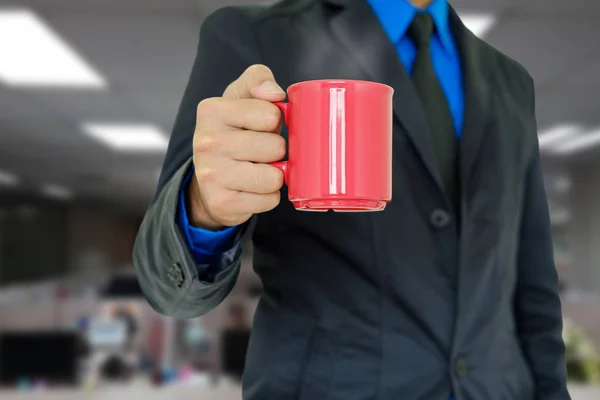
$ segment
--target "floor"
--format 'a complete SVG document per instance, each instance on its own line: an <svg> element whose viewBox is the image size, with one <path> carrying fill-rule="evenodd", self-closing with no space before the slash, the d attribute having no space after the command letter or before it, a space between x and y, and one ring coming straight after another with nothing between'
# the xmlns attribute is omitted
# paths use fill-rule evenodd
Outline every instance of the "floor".
<svg viewBox="0 0 600 400"><path fill-rule="evenodd" d="M134 384L126 387L122 386L104 387L92 391L64 390L53 390L41 392L0 391L0 399L5 400L130 400L135 399L156 400L241 400L241 394L239 388L229 384L223 384L216 388L212 389L205 387L192 386L184 387L168 387L157 389L144 384ZM572 400L600 400L600 387L595 388L573 387L571 390Z"/></svg>

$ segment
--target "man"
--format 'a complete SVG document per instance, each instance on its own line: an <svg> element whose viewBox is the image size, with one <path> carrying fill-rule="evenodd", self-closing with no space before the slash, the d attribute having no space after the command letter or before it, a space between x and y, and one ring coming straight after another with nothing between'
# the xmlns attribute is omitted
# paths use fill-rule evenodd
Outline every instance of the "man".
<svg viewBox="0 0 600 400"><path fill-rule="evenodd" d="M239 272L241 248L247 235L253 237L255 269L265 286L256 314L243 383L245 399L356 400L445 400L452 396L458 400L568 400L561 315L546 196L543 188L534 112L534 89L531 77L520 65L472 35L444 0L287 0L270 7L254 6L222 9L208 18L203 25L196 62L178 115L155 198L142 224L134 253L141 285L150 303L162 313L184 318L200 316L214 308L229 294ZM394 88L393 200L382 213L300 213L291 208L280 172L266 163L281 159L285 153L286 128L279 136L280 114L270 101L284 100L282 88L299 81L325 78L360 79L386 83Z"/></svg>

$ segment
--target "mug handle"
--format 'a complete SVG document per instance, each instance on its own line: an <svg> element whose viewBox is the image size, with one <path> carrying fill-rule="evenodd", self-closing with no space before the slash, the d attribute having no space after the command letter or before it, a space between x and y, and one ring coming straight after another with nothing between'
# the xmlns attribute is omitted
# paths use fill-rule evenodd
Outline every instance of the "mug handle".
<svg viewBox="0 0 600 400"><path fill-rule="evenodd" d="M281 170L283 174L285 183L288 183L288 161L279 161L270 163L268 164ZM281 102L273 102L274 105L278 107L281 111L283 115L283 120L284 124L288 125L289 103L284 102L280 101Z"/></svg>

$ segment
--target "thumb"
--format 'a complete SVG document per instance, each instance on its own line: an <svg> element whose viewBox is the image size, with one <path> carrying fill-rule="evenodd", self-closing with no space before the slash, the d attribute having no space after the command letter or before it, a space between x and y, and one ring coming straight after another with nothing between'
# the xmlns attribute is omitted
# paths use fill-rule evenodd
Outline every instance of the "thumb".
<svg viewBox="0 0 600 400"><path fill-rule="evenodd" d="M279 101L284 100L286 96L284 91L275 81L274 75L270 69L263 65L256 64L247 68L245 72L236 80L228 86L223 95L224 98L237 99L248 99L252 98L270 101Z"/></svg>

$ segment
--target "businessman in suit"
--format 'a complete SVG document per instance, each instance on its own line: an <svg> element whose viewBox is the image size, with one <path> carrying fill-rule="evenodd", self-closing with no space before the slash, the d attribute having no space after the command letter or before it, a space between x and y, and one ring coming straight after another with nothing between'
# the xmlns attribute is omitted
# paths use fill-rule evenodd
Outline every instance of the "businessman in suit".
<svg viewBox="0 0 600 400"><path fill-rule="evenodd" d="M198 317L214 308L226 297L237 280L245 238L253 238L255 268L265 287L256 313L243 382L245 399L355 400L362 399L393 400L568 400L561 313L546 195L543 186L536 129L533 80L522 66L472 35L446 0L286 0L275 5L225 8L214 13L203 23L197 56L175 125L156 194L141 226L133 255L140 282L149 303L160 312L182 318ZM386 83L394 88L393 201L381 213L299 213L290 205L280 171L266 163L285 157L286 128L281 129L280 112L270 102L285 99L282 89L297 81L325 78L361 79Z"/></svg>

